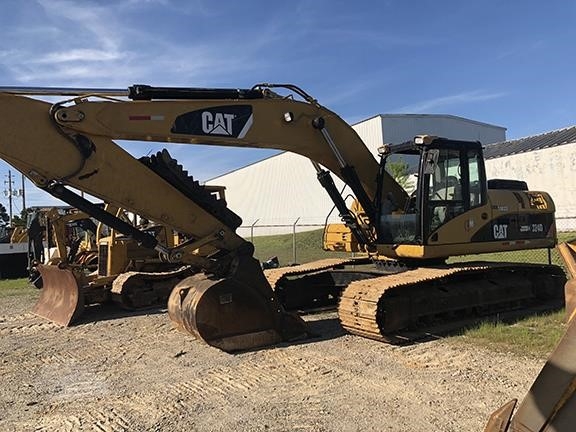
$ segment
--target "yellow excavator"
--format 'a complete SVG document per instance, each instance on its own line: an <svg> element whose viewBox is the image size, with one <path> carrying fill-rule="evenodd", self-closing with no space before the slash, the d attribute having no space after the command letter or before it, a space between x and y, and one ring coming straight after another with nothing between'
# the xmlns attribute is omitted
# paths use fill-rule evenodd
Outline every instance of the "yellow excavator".
<svg viewBox="0 0 576 432"><path fill-rule="evenodd" d="M284 310L296 292L296 304L334 295L333 287L340 287L338 313L344 327L355 334L385 341L407 340L411 330L468 316L563 300L564 273L556 266L501 263L444 264L447 256L536 248L552 248L556 242L554 205L548 193L529 191L524 182L486 179L481 143L420 136L409 142L382 148L380 162L376 161L350 126L295 85L260 84L248 89L161 88L138 85L125 89L0 88L0 156L24 174L39 187L156 252L165 262L186 264L198 272L174 285L169 301L169 316L179 327L211 345L227 351L245 350L306 336L306 326L298 316ZM286 269L273 269L264 274L253 254L253 246L235 233L242 220L195 181L166 151L136 160L111 140L115 139L278 149L295 152L312 159L320 181L333 200L346 226L339 246L363 251L367 257L355 261L328 260ZM514 413L515 400L498 410L489 421L486 431L564 431L573 430L576 351L573 318L566 334L518 410ZM71 187L184 233L186 239L172 246L80 196ZM415 192L409 194L386 172L386 164L397 156L410 160L418 175ZM352 189L359 203L354 211L346 207L325 167L343 179ZM67 96L71 98L54 104L33 99L29 95ZM56 280L61 284L70 273L65 268ZM566 285L568 293L574 291L573 281ZM60 285L54 284L48 288L58 293ZM279 87L290 94L277 94ZM54 300L50 307L63 307Z"/></svg>
<svg viewBox="0 0 576 432"><path fill-rule="evenodd" d="M295 85L259 84L249 89L211 89L132 86L128 90L0 88L0 157L21 171L37 186L138 242L142 247L154 249L163 262L187 264L197 273L175 285L169 300L169 315L178 326L212 345L228 351L251 349L306 335L305 325L297 315L285 311L285 305L311 302L324 297L339 297L338 313L343 326L352 333L389 342L406 341L415 331L479 315L546 303L561 303L565 275L560 268L549 265L497 263L444 264L446 258L454 255L553 247L556 242L554 205L548 193L528 191L524 181L486 181L481 143L422 136L405 143L382 147L380 162L374 158L355 131L343 120ZM137 160L116 144L113 139L280 149L297 153L310 158L322 183L366 258L346 261L330 260L287 269L276 269L265 274L253 254L253 245L235 233L242 220L189 175L165 150ZM186 240L176 245L168 244L88 201L73 188L185 234ZM386 172L387 163L401 156L418 174L416 191L409 194ZM345 180L358 200L357 212L349 209L336 189L328 169ZM31 95L58 95L71 97L54 104L27 97ZM62 298L56 297L45 309L62 307ZM51 288L54 293L70 274L63 274Z"/></svg>

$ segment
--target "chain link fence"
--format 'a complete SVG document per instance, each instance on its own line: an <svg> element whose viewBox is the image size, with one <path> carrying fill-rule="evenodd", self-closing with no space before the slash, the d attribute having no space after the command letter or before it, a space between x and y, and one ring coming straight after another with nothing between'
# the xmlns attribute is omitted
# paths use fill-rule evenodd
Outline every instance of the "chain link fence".
<svg viewBox="0 0 576 432"><path fill-rule="evenodd" d="M557 229L559 233L576 233L576 217L572 216L556 216L556 223Z"/></svg>
<svg viewBox="0 0 576 432"><path fill-rule="evenodd" d="M277 257L281 266L286 266L325 258L350 257L352 253L323 251L323 237L324 223L300 223L301 218L296 218L292 224L260 224L258 219L249 225L244 225L238 229L238 233L255 245L255 256L261 261L266 261L273 257ZM553 249L533 249L451 257L448 262L485 261L536 263L546 264L550 263L563 266L563 262L557 250ZM564 242L576 238L576 218L557 218L557 224L563 229L558 234L558 242Z"/></svg>
<svg viewBox="0 0 576 432"><path fill-rule="evenodd" d="M278 258L280 266L285 266L312 261L328 257L345 257L351 254L323 251L323 238L324 224L311 224L307 223L299 224L299 218L292 224L258 224L258 220L249 226L242 226L239 230L240 235L253 243L255 247L255 257L264 262L274 257ZM271 236L270 232L277 232Z"/></svg>

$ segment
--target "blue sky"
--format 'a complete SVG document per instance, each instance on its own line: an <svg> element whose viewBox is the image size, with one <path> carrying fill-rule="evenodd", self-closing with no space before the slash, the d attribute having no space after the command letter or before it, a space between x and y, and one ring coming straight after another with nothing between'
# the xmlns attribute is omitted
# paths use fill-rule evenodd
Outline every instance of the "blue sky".
<svg viewBox="0 0 576 432"><path fill-rule="evenodd" d="M249 87L258 82L295 83L351 123L382 113L437 113L457 115L506 127L510 139L576 124L575 85L574 80L576 28L576 2L553 0L418 1L414 0L352 1L326 0L277 1L131 0L105 1L69 0L1 0L0 9L0 86L61 86L122 88L137 83L162 86ZM202 181L271 155L270 151L190 146L171 146L168 150ZM145 143L122 143L136 157L160 149L164 145ZM29 186L28 205L42 205L56 202ZM9 168L2 163L0 173L5 178Z"/></svg>

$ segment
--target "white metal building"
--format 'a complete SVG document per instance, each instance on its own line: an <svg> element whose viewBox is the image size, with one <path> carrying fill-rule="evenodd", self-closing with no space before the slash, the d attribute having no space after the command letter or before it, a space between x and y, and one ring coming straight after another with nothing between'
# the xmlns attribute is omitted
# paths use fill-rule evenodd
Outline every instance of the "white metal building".
<svg viewBox="0 0 576 432"><path fill-rule="evenodd" d="M260 161L210 180L206 184L227 186L226 196L229 207L243 219L243 226L237 231L242 236L275 234L292 232L293 226L297 226L297 230L317 229L324 224L333 205L325 190L318 183L315 170L308 159L299 155L286 152ZM426 134L465 140L477 140L485 144L505 141L506 128L450 115L414 114L387 114L375 116L352 126L372 153L376 156L378 147L385 143L400 143L411 139L417 134ZM329 220L339 222L337 212L333 211ZM344 184L338 180L337 185L341 190Z"/></svg>
<svg viewBox="0 0 576 432"><path fill-rule="evenodd" d="M485 148L486 168L488 178L502 178L522 180L526 181L530 190L549 192L556 204L556 217L558 231L576 231L576 177L573 172L576 165L576 125L538 135L502 142L495 143Z"/></svg>

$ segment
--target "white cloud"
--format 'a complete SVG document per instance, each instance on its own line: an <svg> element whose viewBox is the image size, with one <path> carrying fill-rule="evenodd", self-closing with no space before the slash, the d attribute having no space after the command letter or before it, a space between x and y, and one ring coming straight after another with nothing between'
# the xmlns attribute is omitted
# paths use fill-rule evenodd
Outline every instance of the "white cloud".
<svg viewBox="0 0 576 432"><path fill-rule="evenodd" d="M79 61L85 62L100 61L110 61L119 59L121 57L121 53L117 52L95 49L73 49L68 51L59 51L50 53L36 60L32 59L31 63L43 63L52 64Z"/></svg>
<svg viewBox="0 0 576 432"><path fill-rule="evenodd" d="M501 98L508 94L504 92L491 93L478 90L465 92L457 94L430 99L401 107L392 111L396 112L419 113L423 113L449 106L486 101Z"/></svg>
<svg viewBox="0 0 576 432"><path fill-rule="evenodd" d="M64 0L39 0L39 3L50 17L57 18L63 18L72 22L66 24L72 24L74 31L72 35L77 37L78 33L87 32L91 34L95 39L96 43L104 49L112 51L116 50L121 41L119 34L121 28L114 25L116 21L114 17L114 8L103 6L97 6L84 2L79 2ZM64 33L70 36L70 31ZM74 41L73 37L69 42ZM66 38L63 42L67 42Z"/></svg>
<svg viewBox="0 0 576 432"><path fill-rule="evenodd" d="M41 9L36 15L45 15L46 24L33 31L19 26L5 36L10 38L12 48L0 52L5 81L40 86L113 87L126 86L139 82L161 85L207 85L211 82L227 82L230 76L237 76L235 86L242 82L242 77L265 71L269 60L260 54L277 40L279 30L274 24L253 29L254 37L246 36L250 43L242 45L242 49L235 49L237 42L230 34L235 32L229 29L212 38L201 37L195 38L194 32L188 32L186 38L176 37L167 30L159 31L150 28L150 21L139 27L123 14L140 13L143 8L161 7L177 13L179 6L170 2L144 1L122 1L114 7L98 3L76 2L65 0L38 0ZM213 13L197 0L184 12L203 16Z"/></svg>

